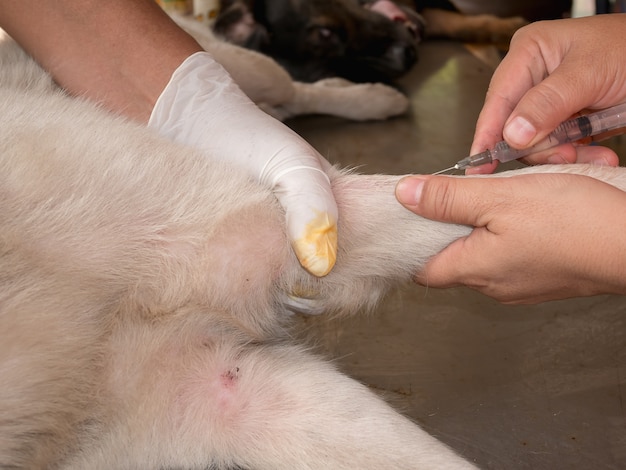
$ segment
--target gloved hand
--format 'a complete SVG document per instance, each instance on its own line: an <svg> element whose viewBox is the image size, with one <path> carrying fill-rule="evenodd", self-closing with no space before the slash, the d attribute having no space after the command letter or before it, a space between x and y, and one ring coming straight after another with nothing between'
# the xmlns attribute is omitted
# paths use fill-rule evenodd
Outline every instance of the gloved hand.
<svg viewBox="0 0 626 470"><path fill-rule="evenodd" d="M271 188L285 210L288 234L294 250L302 266L316 276L325 276L332 268L336 259L338 211L324 167L330 165L314 149L293 131L261 110L243 93L224 69L208 53L198 52L187 58L174 73L155 105L148 125L172 140L209 151L211 155L242 167L261 183Z"/></svg>

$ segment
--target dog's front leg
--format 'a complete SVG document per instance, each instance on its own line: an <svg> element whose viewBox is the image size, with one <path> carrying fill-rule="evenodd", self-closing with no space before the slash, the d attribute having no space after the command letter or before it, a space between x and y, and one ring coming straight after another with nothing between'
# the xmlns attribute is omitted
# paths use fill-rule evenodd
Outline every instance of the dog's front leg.
<svg viewBox="0 0 626 470"><path fill-rule="evenodd" d="M293 307L304 311L313 310L320 312L350 312L362 307L373 306L389 287L408 281L423 268L426 262L453 241L470 233L471 227L442 223L424 219L407 210L398 203L394 195L395 186L400 177L396 176L343 174L334 178L333 187L339 209L339 249L336 266L327 277L319 279L303 275L297 270L286 271L283 276L287 293L291 289ZM589 165L543 165L485 176L501 178L530 173L569 173L585 175L624 189L626 180L624 168L601 167Z"/></svg>
<svg viewBox="0 0 626 470"><path fill-rule="evenodd" d="M358 121L386 119L404 113L408 107L408 100L402 93L391 87L381 83L366 83L358 84L339 78L331 78L321 80L312 84L297 82L293 82L294 92L292 99L282 104L281 108L285 118L305 114L327 114Z"/></svg>
<svg viewBox="0 0 626 470"><path fill-rule="evenodd" d="M314 312L334 312L347 313L374 306L389 288L411 280L429 259L459 237L469 234L470 227L441 223L423 219L408 211L397 202L394 191L400 176L378 175L363 175L343 173L333 178L333 189L339 209L339 233L337 261L335 268L325 278L314 278L296 268L286 269L282 276L283 288L290 296L287 304L298 310Z"/></svg>

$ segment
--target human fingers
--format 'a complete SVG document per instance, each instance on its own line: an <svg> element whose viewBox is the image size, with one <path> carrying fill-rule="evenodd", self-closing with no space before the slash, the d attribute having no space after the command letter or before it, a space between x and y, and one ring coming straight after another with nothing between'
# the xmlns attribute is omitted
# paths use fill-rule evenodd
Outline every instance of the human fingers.
<svg viewBox="0 0 626 470"><path fill-rule="evenodd" d="M502 140L502 132L504 125L519 101L526 92L538 83L547 75L544 61L540 60L541 50L538 43L527 39L534 35L533 31L537 29L537 24L533 23L518 30L512 38L508 52L495 71L491 79L483 107L478 118L474 137L470 152L474 154L481 152Z"/></svg>
<svg viewBox="0 0 626 470"><path fill-rule="evenodd" d="M494 173L499 164L500 163L496 160L491 163L481 165L474 167L470 167L465 170L465 175L471 175L490 174Z"/></svg>
<svg viewBox="0 0 626 470"><path fill-rule="evenodd" d="M414 175L401 178L396 187L396 197L398 201L411 211L429 219L445 222L464 224L478 227L486 225L486 216L494 205L499 205L499 201L506 196L507 192L506 186L499 180L490 180L444 176L432 176Z"/></svg>
<svg viewBox="0 0 626 470"><path fill-rule="evenodd" d="M550 51L555 48L550 44L542 45L540 41L529 40L540 36L535 30L541 31L541 27L534 23L517 31L512 40L507 54L493 74L485 100L477 121L473 141L470 150L471 155L477 154L491 148L504 139L503 129L522 97L548 75L545 60L541 60L543 48ZM489 174L494 172L499 164L495 162L466 170L466 175ZM553 36L548 36L547 41L554 40Z"/></svg>
<svg viewBox="0 0 626 470"><path fill-rule="evenodd" d="M519 148L535 144L571 115L585 108L605 108L624 101L626 97L626 70L622 59L626 49L626 40L619 33L626 23L626 15L602 15L597 17L573 20L563 20L535 23L519 30L513 38L509 52L493 76L483 109L477 123L472 153L480 152L503 138L513 146ZM601 44L612 44L609 49Z"/></svg>
<svg viewBox="0 0 626 470"><path fill-rule="evenodd" d="M624 291L624 271L619 254L624 251L623 230L625 192L589 177L573 174L546 174L534 173L504 178L432 178L414 192L415 178L406 179L397 191L398 199L417 214L447 222L466 223L475 227L469 236L459 239L432 258L416 277L418 283L435 287L468 286L505 303L532 303L574 296Z"/></svg>
<svg viewBox="0 0 626 470"><path fill-rule="evenodd" d="M626 25L626 15L601 15L596 17L565 20L539 24L520 35L524 47L535 49L545 69L545 76L535 76L535 84L522 95L504 125L503 138L517 149L534 145L544 138L563 121L583 109L599 109L622 103L626 98L626 70L622 59L626 50L626 41L620 33ZM612 44L609 49L603 44Z"/></svg>
<svg viewBox="0 0 626 470"><path fill-rule="evenodd" d="M545 151L530 155L520 160L528 165L551 164L569 164L574 163L589 164L601 166L619 166L619 158L615 152L607 147L598 145L586 146L577 146L569 144L565 144Z"/></svg>
<svg viewBox="0 0 626 470"><path fill-rule="evenodd" d="M401 179L396 188L396 197L406 208L423 217L443 222L469 225L475 227L471 234L456 241L434 257L427 265L425 269L415 275L415 281L421 284L436 287L449 287L457 285L468 285L467 271L490 271L486 268L479 268L478 264L490 258L493 253L479 254L483 248L493 246L492 238L496 236L500 230L498 226L490 227L491 213L507 200L506 196L507 188L500 180L467 178L410 176ZM471 287L481 289L485 287L482 281L483 277L475 276Z"/></svg>

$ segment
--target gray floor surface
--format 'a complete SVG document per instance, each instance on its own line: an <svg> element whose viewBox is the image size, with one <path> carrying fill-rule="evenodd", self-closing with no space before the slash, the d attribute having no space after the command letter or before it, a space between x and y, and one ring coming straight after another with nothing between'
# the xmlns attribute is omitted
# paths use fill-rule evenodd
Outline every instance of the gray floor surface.
<svg viewBox="0 0 626 470"><path fill-rule="evenodd" d="M604 296L546 303L538 306L504 306L468 289L435 290L409 285L388 297L374 314L332 322L320 317L303 319L305 329L323 352L336 359L342 370L380 392L423 427L483 469L626 469L626 297ZM411 110L407 115L382 122L357 123L329 117L314 116L295 119L288 123L334 163L358 168L365 173L430 173L448 166L467 155L475 124L493 68L493 54L470 53L462 44L442 41L423 44L419 65L399 83L411 98ZM626 155L626 143L623 137L610 142Z"/></svg>

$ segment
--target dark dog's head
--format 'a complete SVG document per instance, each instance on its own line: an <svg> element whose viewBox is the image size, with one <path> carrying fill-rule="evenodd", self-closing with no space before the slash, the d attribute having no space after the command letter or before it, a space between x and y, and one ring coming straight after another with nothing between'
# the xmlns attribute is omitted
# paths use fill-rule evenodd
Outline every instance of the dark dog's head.
<svg viewBox="0 0 626 470"><path fill-rule="evenodd" d="M241 0L226 0L215 26L217 32L231 39L236 26L241 26L241 21L253 17L256 25L249 27L249 33L242 44L266 52L287 68L294 78L305 81L313 81L330 76L341 76L354 81L387 81L402 75L414 65L417 59L417 45L422 37L423 23L416 13L393 4L400 13L394 16L385 14L384 8L376 8L376 4L381 1L391 4L390 0L363 2L359 0L256 0L252 3L246 3Z"/></svg>

